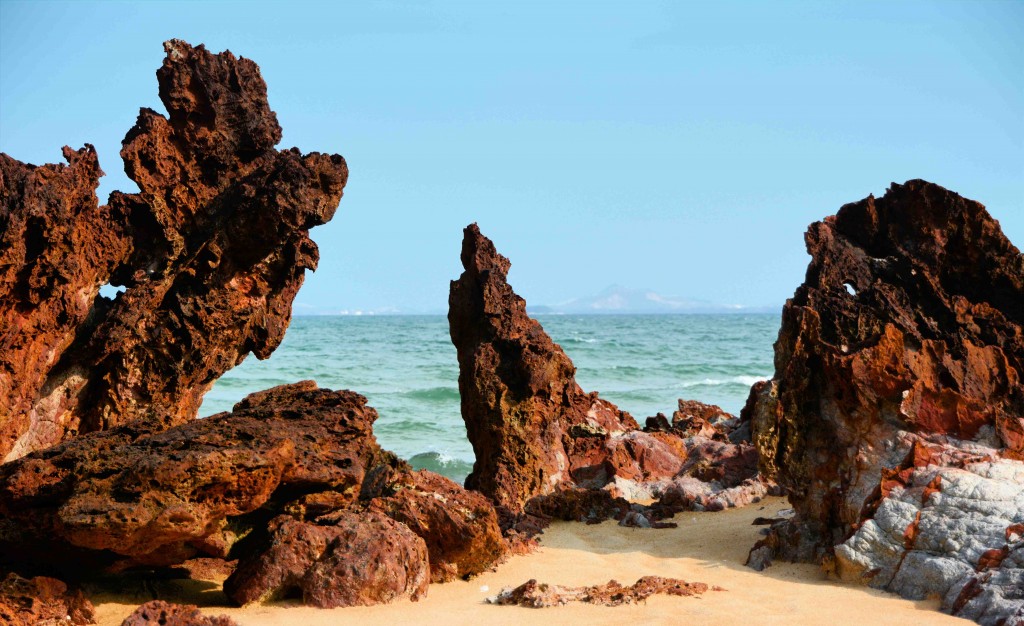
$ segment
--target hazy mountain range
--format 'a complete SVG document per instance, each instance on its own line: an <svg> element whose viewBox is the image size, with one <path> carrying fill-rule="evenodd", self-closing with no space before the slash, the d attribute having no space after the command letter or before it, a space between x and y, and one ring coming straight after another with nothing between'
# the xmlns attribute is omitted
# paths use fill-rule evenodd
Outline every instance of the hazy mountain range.
<svg viewBox="0 0 1024 626"><path fill-rule="evenodd" d="M763 306L755 307L740 305L731 305L671 296L665 296L650 290L629 288L619 285L611 285L594 296L573 299L557 305L527 305L528 312L542 314L546 313L565 314L645 314L760 313L777 312L782 307L776 306Z"/></svg>
<svg viewBox="0 0 1024 626"><path fill-rule="evenodd" d="M708 301L661 295L651 290L630 288L619 285L612 285L593 296L577 298L559 304L545 305L526 305L530 314L567 314L576 315L599 314L708 314L779 313L782 305L756 306L721 304ZM385 307L374 309L339 309L296 302L293 311L295 315L338 315L361 316L386 315L445 315L448 311L440 309L421 310L396 307Z"/></svg>

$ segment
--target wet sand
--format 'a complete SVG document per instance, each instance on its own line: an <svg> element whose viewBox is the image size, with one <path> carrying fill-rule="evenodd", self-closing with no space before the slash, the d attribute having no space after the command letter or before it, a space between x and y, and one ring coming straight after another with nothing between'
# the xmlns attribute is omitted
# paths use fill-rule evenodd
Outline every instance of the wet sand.
<svg viewBox="0 0 1024 626"><path fill-rule="evenodd" d="M162 583L147 593L94 595L98 621L102 626L114 626L155 592L164 600L201 605L205 614L228 614L242 626L286 625L323 626L342 624L378 625L413 624L429 626L511 624L553 626L557 624L619 625L623 624L780 625L885 625L968 624L972 623L937 612L938 600L914 602L864 587L847 585L827 580L816 566L778 563L761 574L743 566L748 549L758 538L761 527L750 525L757 516L772 517L789 506L783 498L770 498L756 505L717 513L683 513L676 517L678 529L655 530L623 528L610 521L599 525L556 523L543 534L541 549L530 555L513 557L497 568L472 580L431 586L427 597L419 602L402 601L387 605L326 610L298 606L288 602L237 608L229 607L217 581L178 581ZM612 607L575 604L543 609L495 606L484 601L504 587L516 586L530 579L561 585L594 585L614 579L627 585L646 575L656 575L721 586L726 591L710 591L699 597L654 596L643 604Z"/></svg>

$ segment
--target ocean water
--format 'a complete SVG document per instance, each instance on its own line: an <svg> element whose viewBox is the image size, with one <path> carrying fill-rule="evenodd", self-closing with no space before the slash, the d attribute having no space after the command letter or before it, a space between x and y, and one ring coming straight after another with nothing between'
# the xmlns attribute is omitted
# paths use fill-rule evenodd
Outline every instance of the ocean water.
<svg viewBox="0 0 1024 626"><path fill-rule="evenodd" d="M200 416L228 410L247 393L305 379L315 379L321 387L352 390L365 395L380 416L373 429L381 445L408 460L416 467L430 469L460 481L471 471L474 458L460 413L457 360L445 316L341 316L333 317L294 317L282 344L269 360L261 361L251 357L219 379L203 401ZM578 382L585 391L597 391L642 422L659 411L671 416L680 397L716 404L735 414L742 408L752 384L773 374L772 346L778 331L779 315L709 315L535 316L576 365Z"/></svg>

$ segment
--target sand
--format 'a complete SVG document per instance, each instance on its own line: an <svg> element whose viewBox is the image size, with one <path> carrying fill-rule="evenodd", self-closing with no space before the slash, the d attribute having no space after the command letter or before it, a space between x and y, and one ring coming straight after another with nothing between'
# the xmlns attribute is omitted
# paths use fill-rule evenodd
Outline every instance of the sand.
<svg viewBox="0 0 1024 626"><path fill-rule="evenodd" d="M555 523L543 536L541 549L530 555L513 557L495 570L470 580L430 586L428 597L418 602L403 601L387 605L324 610L287 603L239 608L229 607L216 582L185 581L164 583L145 594L93 596L100 625L116 626L139 604L159 593L160 599L201 605L205 614L229 614L242 626L284 625L323 626L342 624L379 625L414 624L419 625L504 624L553 626L560 624L615 625L628 624L773 625L886 625L967 624L972 623L937 612L937 600L914 602L864 587L840 584L825 578L816 566L779 563L760 573L742 566L749 548L758 538L760 527L750 525L757 516L771 517L789 506L783 498L772 498L748 507L715 513L685 513L675 517L680 528L659 530L622 528L611 522L598 525ZM614 580L630 584L643 575L657 575L722 586L726 591L710 591L699 597L655 596L640 605L609 607L576 604L543 609L487 605L484 598L534 577L542 582L567 585L592 585Z"/></svg>

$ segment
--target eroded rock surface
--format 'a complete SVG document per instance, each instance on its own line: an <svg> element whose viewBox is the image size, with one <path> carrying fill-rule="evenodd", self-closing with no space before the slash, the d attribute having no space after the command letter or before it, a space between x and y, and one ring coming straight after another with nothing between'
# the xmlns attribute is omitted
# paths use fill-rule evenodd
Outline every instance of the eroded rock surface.
<svg viewBox="0 0 1024 626"><path fill-rule="evenodd" d="M196 606L175 604L155 599L140 606L122 622L121 626L238 626L237 622L226 616L206 616Z"/></svg>
<svg viewBox="0 0 1024 626"><path fill-rule="evenodd" d="M121 153L127 174L141 189L137 194L112 193L108 205L98 206L95 192L101 172L92 145L77 151L63 149L68 165L31 166L0 154L0 459L13 459L82 433L104 430L142 417L166 426L193 420L205 391L222 374L251 353L266 359L280 342L290 319L291 304L307 269L315 269L319 255L308 230L332 218L348 178L342 156L274 149L282 134L266 96L266 86L255 63L227 52L214 54L176 39L165 43L167 55L157 74L160 97L170 117L145 108L124 140ZM126 288L114 301L98 295L101 286L109 284Z"/></svg>
<svg viewBox="0 0 1024 626"><path fill-rule="evenodd" d="M572 464L583 450L600 446L608 434L638 428L634 419L610 403L583 391L574 379L575 367L562 350L526 312L526 303L506 282L510 264L474 224L465 229L461 258L465 271L457 281L452 281L449 302L449 323L460 366L459 385L463 418L476 456L474 468L466 481L466 487L482 492L499 505L520 512L531 497L551 493L560 483L572 481L572 471L586 469Z"/></svg>
<svg viewBox="0 0 1024 626"><path fill-rule="evenodd" d="M224 583L225 594L240 605L289 597L301 597L304 603L323 608L368 605L389 602L402 596L417 600L425 595L430 581L430 572L426 543L406 526L378 512L370 511L343 510L320 518L315 522L302 522L286 516L275 519L271 524L270 545L241 561L235 572Z"/></svg>
<svg viewBox="0 0 1024 626"><path fill-rule="evenodd" d="M805 238L812 258L805 282L785 305L776 351L774 380L755 386L743 417L751 420L762 469L788 491L796 516L777 526L751 557L762 564L770 551L797 560L823 560L842 574L913 597L945 595L945 609L992 624L1021 610L1019 550L1004 534L1020 517L1024 450L1024 259L981 205L924 180L892 186L883 198L868 197L811 226Z"/></svg>
<svg viewBox="0 0 1024 626"><path fill-rule="evenodd" d="M412 472L403 472L393 480L380 495L369 501L369 510L380 512L403 524L424 540L429 556L432 582L445 582L459 578L465 579L488 570L505 555L507 549L493 504L479 493L466 490L449 479L429 471L423 470Z"/></svg>
<svg viewBox="0 0 1024 626"><path fill-rule="evenodd" d="M94 605L79 591L71 591L65 583L59 580L42 576L26 579L14 573L8 573L0 583L0 622L12 626L54 626L72 624L78 626L94 623Z"/></svg>
<svg viewBox="0 0 1024 626"><path fill-rule="evenodd" d="M232 532L227 520L255 511L274 499L281 502L312 492L329 491L355 502L367 469L386 458L371 433L376 413L359 394L319 389L310 381L252 394L237 404L233 413L220 414L160 432L144 421L88 435L0 466L0 545L0 558L10 566L50 568L75 577L86 563L106 569L142 564L164 566L179 563L198 554L225 557L232 540L217 540Z"/></svg>
<svg viewBox="0 0 1024 626"><path fill-rule="evenodd" d="M722 591L723 589L698 582L692 583L681 580L656 576L645 576L632 585L625 586L613 580L601 585L582 587L572 587L539 583L535 578L515 588L505 589L496 596L488 599L488 603L500 605L516 605L531 608L545 608L577 602L609 606L617 606L642 602L656 594L664 594L678 596L700 596L709 590Z"/></svg>
<svg viewBox="0 0 1024 626"><path fill-rule="evenodd" d="M674 420L652 418L642 430L631 416L593 393L587 394L575 383L573 362L526 312L525 302L506 281L510 264L474 224L465 229L461 259L466 271L451 285L449 319L452 340L458 351L463 417L477 460L466 484L493 499L511 540L518 546L553 518L592 521L614 517L627 526L658 527L662 519L683 508L717 509L758 500L768 488L757 476L757 452L746 438L733 435L740 431L740 420L714 406L681 400ZM631 502L651 500L671 492L672 506L644 507Z"/></svg>

